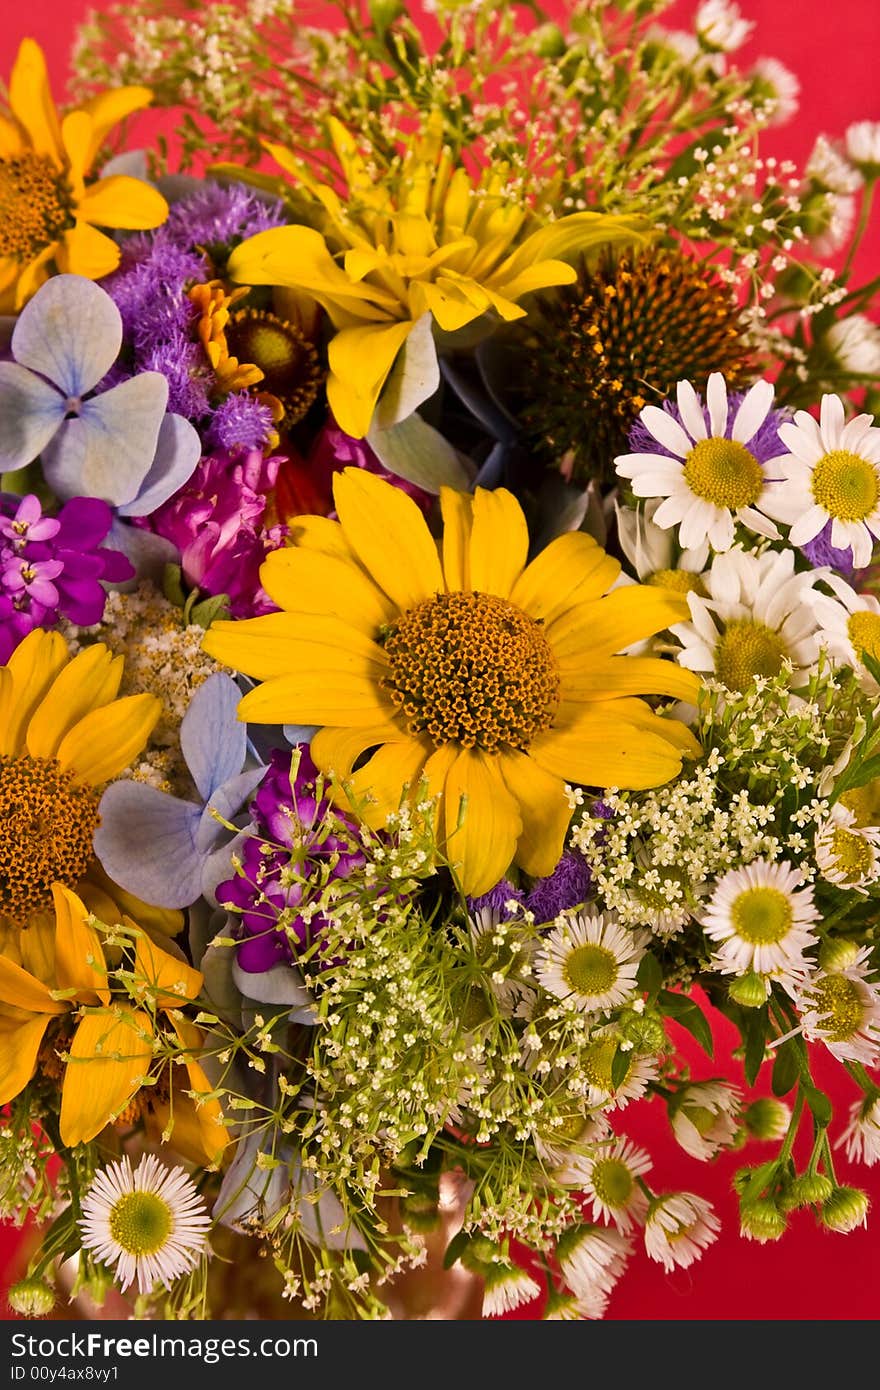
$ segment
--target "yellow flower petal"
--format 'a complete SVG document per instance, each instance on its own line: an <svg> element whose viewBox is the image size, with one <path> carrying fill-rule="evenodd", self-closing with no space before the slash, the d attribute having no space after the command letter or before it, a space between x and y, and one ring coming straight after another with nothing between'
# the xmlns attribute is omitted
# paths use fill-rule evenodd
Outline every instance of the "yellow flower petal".
<svg viewBox="0 0 880 1390"><path fill-rule="evenodd" d="M321 554L327 554L346 561L361 568L346 539L339 521L319 516L304 515L295 518L290 524L290 545Z"/></svg>
<svg viewBox="0 0 880 1390"><path fill-rule="evenodd" d="M621 564L603 551L591 536L581 532L570 532L554 539L526 568L511 590L510 599L536 620L540 619L549 624L574 604L599 598L609 590L620 574Z"/></svg>
<svg viewBox="0 0 880 1390"><path fill-rule="evenodd" d="M94 134L91 118L84 110L73 110L63 118L61 126L61 137L69 168L69 178L78 199L82 197L84 190L84 180L89 168L89 152L93 144Z"/></svg>
<svg viewBox="0 0 880 1390"><path fill-rule="evenodd" d="M139 694L126 697L87 714L64 738L59 748L57 757L62 769L71 771L79 781L98 786L108 781L129 766L145 745L162 712L161 701L151 694Z"/></svg>
<svg viewBox="0 0 880 1390"><path fill-rule="evenodd" d="M67 1012L71 1006L64 1002L53 999L48 986L22 967L5 956L0 956L0 1005L17 1008L49 1017Z"/></svg>
<svg viewBox="0 0 880 1390"><path fill-rule="evenodd" d="M243 284L279 286L305 290L326 309L334 325L338 326L339 310L343 312L343 323L353 313L361 320L385 321L399 311L398 300L376 287L352 281L333 259L321 234L306 226L286 226L257 233L234 249L228 260L229 279Z"/></svg>
<svg viewBox="0 0 880 1390"><path fill-rule="evenodd" d="M52 98L46 64L42 50L33 39L25 38L21 43L9 82L9 103L13 114L26 131L33 149L39 154L48 155L59 168L63 163L58 113Z"/></svg>
<svg viewBox="0 0 880 1390"><path fill-rule="evenodd" d="M153 98L152 90L143 86L127 86L102 92L81 103L81 108L92 118L93 144L89 152L86 168L90 168L108 131L132 114L149 106Z"/></svg>
<svg viewBox="0 0 880 1390"><path fill-rule="evenodd" d="M184 926L184 914L178 910L162 908L146 903L114 883L96 860L89 867L86 878L77 886L77 891L90 912L104 922L116 923L126 917L131 918L144 928L170 937L178 934Z"/></svg>
<svg viewBox="0 0 880 1390"><path fill-rule="evenodd" d="M19 129L15 123L0 113L0 158L8 159L22 152L23 144Z"/></svg>
<svg viewBox="0 0 880 1390"><path fill-rule="evenodd" d="M625 789L640 790L663 785L680 772L682 755L671 743L604 710L596 712L588 707L582 716L568 724L537 736L530 746L529 752L539 766L565 780L596 788L614 786Z"/></svg>
<svg viewBox="0 0 880 1390"><path fill-rule="evenodd" d="M332 728L320 728L311 741L310 751L316 765L327 773L344 780L351 776L353 765L366 750L389 743L410 741L411 737L404 727L387 722L352 729Z"/></svg>
<svg viewBox="0 0 880 1390"><path fill-rule="evenodd" d="M586 702L611 699L617 696L654 694L666 696L696 704L701 683L693 674L671 661L647 657L617 656L592 661L588 649L577 666L572 663L561 664L561 702Z"/></svg>
<svg viewBox="0 0 880 1390"><path fill-rule="evenodd" d="M378 683L388 669L388 659L381 647L362 632L340 620L308 613L282 612L239 621L223 621L212 624L203 642L204 649L211 655L260 680L313 671L354 673L363 679Z"/></svg>
<svg viewBox="0 0 880 1390"><path fill-rule="evenodd" d="M128 176L114 175L102 179L88 187L78 203L77 213L82 220L103 227L138 230L151 229L160 226L168 217L168 205L164 197L154 188L143 180Z"/></svg>
<svg viewBox="0 0 880 1390"><path fill-rule="evenodd" d="M642 699L626 697L606 702L604 710L611 717L622 720L638 729L642 728L670 743L688 759L700 757L702 749L692 730L682 721L671 714L659 715ZM578 711L576 717L582 712Z"/></svg>
<svg viewBox="0 0 880 1390"><path fill-rule="evenodd" d="M547 625L545 634L560 664L584 658L588 652L590 660L608 657L687 618L690 610L684 597L659 587L630 585L617 589L600 600L576 605Z"/></svg>
<svg viewBox="0 0 880 1390"><path fill-rule="evenodd" d="M473 590L508 598L526 563L529 542L527 525L522 509L512 493L501 487L493 491L477 488L473 504L473 519L470 546L470 580Z"/></svg>
<svg viewBox="0 0 880 1390"><path fill-rule="evenodd" d="M110 993L107 987L107 969L101 940L94 928L88 924L88 910L78 895L57 882L52 888L56 919L56 976L59 990L76 990L75 998L81 1003L110 1003Z"/></svg>
<svg viewBox="0 0 880 1390"><path fill-rule="evenodd" d="M319 615L347 623L367 635L375 636L381 626L395 618L395 609L383 592L360 570L346 560L296 547L287 547L272 552L261 567L260 580L268 595L284 610Z"/></svg>
<svg viewBox="0 0 880 1390"><path fill-rule="evenodd" d="M367 726L392 720L395 712L391 703L384 698L375 681L356 672L317 670L297 671L289 675L268 680L245 695L239 706L239 719L249 722L341 726Z"/></svg>
<svg viewBox="0 0 880 1390"><path fill-rule="evenodd" d="M185 1002L195 1000L202 986L203 975L182 960L175 957L155 944L142 928L136 941L133 984L140 1002L142 994L154 1008L177 1009ZM137 927L130 920L126 925Z"/></svg>
<svg viewBox="0 0 880 1390"><path fill-rule="evenodd" d="M473 521L473 500L470 496L447 487L441 487L440 496L443 525L442 556L446 586L449 591L469 591L472 587L470 577L470 543Z"/></svg>
<svg viewBox="0 0 880 1390"><path fill-rule="evenodd" d="M367 764L352 775L347 789L349 802L363 821L372 828L379 829L385 827L387 815L399 809L407 791L414 793L418 785L422 770L431 752L431 744L426 740L409 737L399 743L386 744L377 749Z"/></svg>
<svg viewBox="0 0 880 1390"><path fill-rule="evenodd" d="M117 268L120 258L120 249L114 241L84 221L77 221L74 227L65 231L55 254L60 271L75 274L94 280L102 278Z"/></svg>
<svg viewBox="0 0 880 1390"><path fill-rule="evenodd" d="M62 1089L60 1132L63 1143L67 1146L89 1142L124 1109L148 1075L152 1056L152 1024L147 1014L121 1005L85 1014L79 1023L71 1043Z"/></svg>
<svg viewBox="0 0 880 1390"><path fill-rule="evenodd" d="M22 1020L0 1016L0 1105L5 1105L21 1093L34 1075L40 1046L49 1023L48 1015Z"/></svg>
<svg viewBox="0 0 880 1390"><path fill-rule="evenodd" d="M444 818L447 856L458 875L463 893L477 897L490 890L506 873L513 859L523 827L517 802L503 781L497 759L488 757L477 750L461 749L447 774L444 801Z"/></svg>
<svg viewBox="0 0 880 1390"><path fill-rule="evenodd" d="M86 714L113 701L118 693L124 667L124 657L114 657L105 645L97 643L84 649L60 671L28 724L26 743L28 752L33 757L54 758L64 737Z"/></svg>
<svg viewBox="0 0 880 1390"><path fill-rule="evenodd" d="M328 402L339 427L354 438L363 438L369 430L376 404L399 351L414 327L412 319L390 323L367 324L341 328L330 341L328 349L329 374L327 385Z"/></svg>
<svg viewBox="0 0 880 1390"><path fill-rule="evenodd" d="M516 862L529 874L542 878L552 873L561 856L572 813L561 778L545 771L524 753L511 751L499 756L500 771L507 787L517 803L522 823L522 832L516 848Z"/></svg>
<svg viewBox="0 0 880 1390"><path fill-rule="evenodd" d="M13 653L6 668L11 680L7 678L0 690L0 754L14 754L22 751L29 721L58 674L69 660L68 648L60 633L35 629L26 636Z"/></svg>
<svg viewBox="0 0 880 1390"><path fill-rule="evenodd" d="M346 539L371 576L403 612L445 589L436 544L416 503L401 490L363 470L349 467L337 474L334 481L334 499Z"/></svg>
<svg viewBox="0 0 880 1390"><path fill-rule="evenodd" d="M61 243L53 242L44 247L30 262L18 270L14 294L13 306L16 311L20 310L25 304L51 276L50 263L58 255Z"/></svg>

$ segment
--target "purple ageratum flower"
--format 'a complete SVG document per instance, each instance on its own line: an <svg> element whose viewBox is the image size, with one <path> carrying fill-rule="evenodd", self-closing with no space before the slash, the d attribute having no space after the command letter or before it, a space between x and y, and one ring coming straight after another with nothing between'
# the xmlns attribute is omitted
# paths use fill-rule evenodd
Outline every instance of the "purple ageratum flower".
<svg viewBox="0 0 880 1390"><path fill-rule="evenodd" d="M287 532L284 526L264 526L268 493L275 483L281 458L265 458L259 450L252 450L237 458L222 452L201 460L188 483L171 499L138 524L173 543L180 553L182 570L186 581L208 595L228 594L232 617L249 617L276 609L259 583L259 570L267 554L281 545Z"/></svg>
<svg viewBox="0 0 880 1390"><path fill-rule="evenodd" d="M525 902L526 908L534 914L537 924L551 922L562 912L581 905L587 900L591 887L591 875L589 867L581 854L575 850L565 850L552 874L535 882Z"/></svg>
<svg viewBox="0 0 880 1390"><path fill-rule="evenodd" d="M274 427L271 410L267 405L244 392L233 392L215 408L206 433L206 441L209 447L231 453L262 448L271 435Z"/></svg>
<svg viewBox="0 0 880 1390"><path fill-rule="evenodd" d="M267 199L241 184L222 185L209 180L199 185L195 192L172 204L168 218L161 228L164 238L173 245L184 249L219 246L230 248L259 232L284 225L287 220L280 199Z"/></svg>
<svg viewBox="0 0 880 1390"><path fill-rule="evenodd" d="M305 746L300 745L297 771L291 776L295 752L275 750L250 808L251 830L240 850L241 872L216 886L216 900L233 913L231 931L238 936L237 966L245 974L259 974L294 963L297 945L304 947L319 939L326 921L321 913L309 914L308 922L297 910L310 895L310 885L347 877L365 862L354 823L317 791L318 772Z"/></svg>
<svg viewBox="0 0 880 1390"><path fill-rule="evenodd" d="M475 897L466 897L466 903L469 914L480 922L489 921L493 924L512 920L517 913L509 907L508 903L523 904L525 900L525 894L506 879L502 879L488 893Z"/></svg>
<svg viewBox="0 0 880 1390"><path fill-rule="evenodd" d="M106 596L103 582L117 583L131 578L135 571L122 553L101 546L112 526L112 511L106 503L92 498L73 498L63 506L57 517L44 517L39 499L31 494L20 499L0 494L0 664L4 664L23 637L36 627L51 628L61 615L80 626L90 626L102 618Z"/></svg>

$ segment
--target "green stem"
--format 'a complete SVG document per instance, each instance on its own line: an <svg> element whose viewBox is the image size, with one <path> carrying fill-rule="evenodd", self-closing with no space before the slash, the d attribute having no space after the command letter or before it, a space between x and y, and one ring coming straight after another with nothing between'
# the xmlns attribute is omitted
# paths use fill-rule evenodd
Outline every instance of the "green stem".
<svg viewBox="0 0 880 1390"><path fill-rule="evenodd" d="M869 224L876 180L872 178L865 181L863 196L858 223L840 276L841 280L845 281L851 269L856 254Z"/></svg>
<svg viewBox="0 0 880 1390"><path fill-rule="evenodd" d="M780 1150L778 1162L780 1167L789 1160L803 1110L804 1098L802 1090L799 1086L797 1097L793 1108L792 1115L786 1135Z"/></svg>

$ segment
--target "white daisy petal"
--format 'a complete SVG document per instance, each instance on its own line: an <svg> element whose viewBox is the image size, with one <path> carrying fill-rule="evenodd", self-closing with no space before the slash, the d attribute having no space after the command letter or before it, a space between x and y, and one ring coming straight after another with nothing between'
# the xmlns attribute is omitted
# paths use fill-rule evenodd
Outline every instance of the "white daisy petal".
<svg viewBox="0 0 880 1390"><path fill-rule="evenodd" d="M708 378L706 397L710 418L710 430L713 437L721 438L725 436L728 418L728 400L725 380L721 373L714 372Z"/></svg>
<svg viewBox="0 0 880 1390"><path fill-rule="evenodd" d="M740 405L734 420L731 435L734 440L747 445L764 423L773 403L774 389L771 383L761 380L749 389Z"/></svg>
<svg viewBox="0 0 880 1390"><path fill-rule="evenodd" d="M640 418L656 440L682 460L686 458L693 446L693 442L682 427L666 412L656 406L647 406L642 410Z"/></svg>
<svg viewBox="0 0 880 1390"><path fill-rule="evenodd" d="M676 396L678 408L684 425L690 434L693 440L698 441L707 438L707 432L702 408L696 392L690 382L683 380L678 383ZM723 429L719 431L713 428L713 433L723 433Z"/></svg>

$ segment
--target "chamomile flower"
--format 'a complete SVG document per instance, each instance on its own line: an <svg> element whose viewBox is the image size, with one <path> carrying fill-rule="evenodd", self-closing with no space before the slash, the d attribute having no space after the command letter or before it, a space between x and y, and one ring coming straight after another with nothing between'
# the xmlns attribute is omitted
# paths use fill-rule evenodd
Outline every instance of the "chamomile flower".
<svg viewBox="0 0 880 1390"><path fill-rule="evenodd" d="M703 0L697 11L694 22L697 35L701 43L710 50L728 52L734 51L745 43L755 26L755 22L742 16L739 6L731 0Z"/></svg>
<svg viewBox="0 0 880 1390"><path fill-rule="evenodd" d="M864 655L880 662L880 602L872 595L858 593L838 575L830 573L825 576L825 582L833 590L834 598L817 590L809 597L820 624L819 640L835 661L848 666L856 672L864 689L872 695L880 694L880 688L863 664Z"/></svg>
<svg viewBox="0 0 880 1390"><path fill-rule="evenodd" d="M864 376L876 377L880 372L880 327L863 314L852 314L836 321L824 336L824 345L830 349L838 366L847 372Z"/></svg>
<svg viewBox="0 0 880 1390"><path fill-rule="evenodd" d="M706 936L718 946L713 963L720 972L740 976L749 973L777 978L785 985L792 986L810 968L803 953L817 943L810 926L821 916L814 903L812 886L804 884L802 871L786 862L778 863L757 860L744 868L730 870L719 880L701 918Z"/></svg>
<svg viewBox="0 0 880 1390"><path fill-rule="evenodd" d="M649 1083L657 1076L658 1066L656 1060L650 1056L638 1056L631 1050L624 1053L628 1066L623 1076L615 1080L612 1075L612 1068L619 1051L619 1037L612 1035L595 1038L581 1053L579 1084L583 1089L587 1103L592 1106L601 1106L608 1110L624 1107L630 1100L639 1099L646 1093Z"/></svg>
<svg viewBox="0 0 880 1390"><path fill-rule="evenodd" d="M93 1252L98 1260L114 1269L123 1292L136 1281L139 1293L146 1294L159 1282L167 1288L196 1265L203 1252L211 1220L192 1180L182 1167L169 1168L153 1155L144 1155L134 1170L128 1157L109 1164L96 1175L82 1203L83 1216L80 1223L83 1247Z"/></svg>
<svg viewBox="0 0 880 1390"><path fill-rule="evenodd" d="M624 1234L630 1232L634 1223L643 1224L648 1208L648 1198L637 1180L651 1170L652 1163L648 1153L624 1137L615 1137L611 1143L598 1146L588 1153L572 1153L554 1175L564 1185L576 1187L588 1203L592 1203L592 1217L615 1225Z"/></svg>
<svg viewBox="0 0 880 1390"><path fill-rule="evenodd" d="M851 965L844 969L821 971L802 983L794 992L795 1002L802 1018L799 1030L807 1041L824 1043L830 1052L841 1062L853 1062L874 1067L880 1059L880 992L875 984L868 980L870 948L864 947L859 950Z"/></svg>
<svg viewBox="0 0 880 1390"><path fill-rule="evenodd" d="M645 1249L649 1257L663 1264L668 1273L677 1266L687 1268L702 1256L703 1251L717 1238L720 1222L709 1202L692 1193L674 1193L660 1196L651 1203L644 1232Z"/></svg>
<svg viewBox="0 0 880 1390"><path fill-rule="evenodd" d="M612 914L594 914L585 912L563 920L549 933L536 957L536 974L541 985L566 1003L586 1013L605 1012L623 1003L635 992L637 970L645 948L645 936L621 926Z"/></svg>
<svg viewBox="0 0 880 1390"><path fill-rule="evenodd" d="M856 826L856 817L852 811L838 802L834 805L828 818L816 829L814 848L816 863L823 878L847 888L858 888L875 881L880 873L880 828Z"/></svg>
<svg viewBox="0 0 880 1390"><path fill-rule="evenodd" d="M740 1094L736 1087L722 1081L693 1082L680 1088L670 1108L670 1120L675 1137L683 1149L693 1157L704 1161L713 1158L723 1148L732 1144L737 1134L740 1103Z"/></svg>
<svg viewBox="0 0 880 1390"><path fill-rule="evenodd" d="M586 1224L570 1228L560 1237L557 1247L557 1257L564 1279L578 1300L594 1303L604 1303L623 1271L632 1248L630 1240L614 1228Z"/></svg>
<svg viewBox="0 0 880 1390"><path fill-rule="evenodd" d="M773 460L773 471L781 480L766 501L767 513L790 527L789 544L799 547L813 540L831 522L830 544L839 549L851 549L854 567L865 568L871 561L875 537L880 536L880 430L873 425L873 415L861 414L846 423L843 404L838 396L831 394L822 397L819 421L805 411L796 411L794 421L779 425L779 436L789 453Z"/></svg>
<svg viewBox="0 0 880 1390"><path fill-rule="evenodd" d="M815 584L823 577L824 571L795 572L795 556L793 550L767 551L759 556L737 546L727 553L716 557L704 578L706 597L693 592L687 596L692 620L673 625L671 632L683 646L676 659L689 670L714 674L728 689L744 693L758 677L776 677L788 661L793 669L791 681L795 690L804 684L819 658L819 620L810 602Z"/></svg>
<svg viewBox="0 0 880 1390"><path fill-rule="evenodd" d="M854 166L867 178L877 178L880 173L880 122L864 120L852 124L848 127L845 136L846 153Z"/></svg>
<svg viewBox="0 0 880 1390"><path fill-rule="evenodd" d="M880 1161L880 1097L876 1093L865 1097L851 1106L849 1125L836 1142L836 1148L845 1144L847 1158L851 1161L861 1161L867 1166L873 1166Z"/></svg>
<svg viewBox="0 0 880 1390"><path fill-rule="evenodd" d="M795 74L775 58L761 58L755 64L750 75L752 83L752 100L761 107L767 126L780 126L789 121L798 111L801 85Z"/></svg>
<svg viewBox="0 0 880 1390"><path fill-rule="evenodd" d="M735 405L729 398L724 377L716 371L708 379L705 407L689 381L678 382L675 408L644 407L630 437L631 446L645 446L615 459L617 474L630 480L635 497L664 498L651 519L662 530L679 526L679 543L684 550L709 544L720 553L733 546L736 522L775 540L779 534L765 511L774 476L764 465L779 452L778 426L783 416L772 410L773 386L765 381L756 382Z"/></svg>
<svg viewBox="0 0 880 1390"><path fill-rule="evenodd" d="M819 134L806 165L806 174L821 187L837 195L850 195L856 192L862 184L862 177L836 145L831 143L826 136Z"/></svg>

